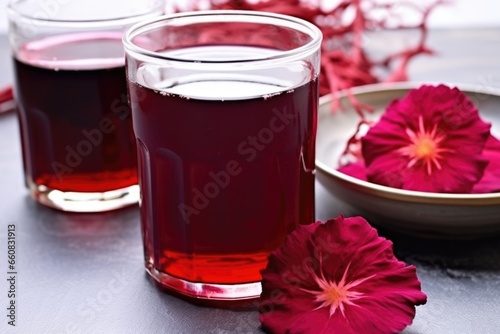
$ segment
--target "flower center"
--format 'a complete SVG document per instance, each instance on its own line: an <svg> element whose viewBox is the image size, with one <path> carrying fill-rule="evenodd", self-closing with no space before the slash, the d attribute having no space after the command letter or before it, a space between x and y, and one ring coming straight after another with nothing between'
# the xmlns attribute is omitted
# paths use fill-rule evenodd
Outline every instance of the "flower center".
<svg viewBox="0 0 500 334"><path fill-rule="evenodd" d="M414 144L412 148L413 154L417 159L431 159L435 157L436 157L437 150L437 146L434 140L433 139L426 136L422 136L417 143Z"/></svg>
<svg viewBox="0 0 500 334"><path fill-rule="evenodd" d="M314 291L302 289L302 290L310 293L315 296L315 301L321 303L316 309L326 307L330 308L329 313L330 317L334 315L337 310L339 310L345 318L345 305L357 305L353 302L364 297L364 293L355 291L352 289L365 281L373 277L373 275L363 279L358 279L351 282L346 282L347 273L350 265L350 263L346 268L341 280L337 283L325 279L323 275L320 277L314 275L314 279L318 286L320 291Z"/></svg>
<svg viewBox="0 0 500 334"><path fill-rule="evenodd" d="M442 158L442 153L452 151L449 149L443 148L441 144L445 140L445 135L441 134L438 134L436 123L430 131L426 130L424 126L423 117L420 115L418 120L419 126L417 133L407 127L406 132L410 140L410 144L398 150L401 154L410 158L407 167L410 168L419 162L426 170L429 176L432 174L433 169L439 170L442 168L440 161Z"/></svg>
<svg viewBox="0 0 500 334"><path fill-rule="evenodd" d="M323 292L323 298L328 304L341 303L346 302L348 299L347 295L348 293L347 289L334 285L333 285L326 287L326 288Z"/></svg>

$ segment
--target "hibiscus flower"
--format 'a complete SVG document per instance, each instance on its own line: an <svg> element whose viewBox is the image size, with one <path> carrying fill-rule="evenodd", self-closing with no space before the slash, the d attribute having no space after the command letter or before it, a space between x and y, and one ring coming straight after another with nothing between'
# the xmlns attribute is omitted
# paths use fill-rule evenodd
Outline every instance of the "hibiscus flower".
<svg viewBox="0 0 500 334"><path fill-rule="evenodd" d="M340 172L363 180L391 187L411 190L447 193L482 193L500 191L500 142L489 133L491 125L481 120L478 111L468 97L457 89L440 85L436 86L425 86L412 90L403 98L392 102L387 108L380 121L370 128L367 134L361 138L362 157L355 162L339 167Z"/></svg>
<svg viewBox="0 0 500 334"><path fill-rule="evenodd" d="M325 333L356 334L363 333L378 334L393 333L401 331L410 324L415 315L415 306L425 304L427 297L421 290L421 286L416 274L416 267L397 260L393 253L392 243L384 238L378 236L377 231L369 225L367 221L360 217L345 218L340 216L325 223L318 222L307 226L301 226L287 237L282 246L272 253L267 266L262 272L262 290L260 306L260 320L264 328L273 333L309 333L320 334Z"/></svg>

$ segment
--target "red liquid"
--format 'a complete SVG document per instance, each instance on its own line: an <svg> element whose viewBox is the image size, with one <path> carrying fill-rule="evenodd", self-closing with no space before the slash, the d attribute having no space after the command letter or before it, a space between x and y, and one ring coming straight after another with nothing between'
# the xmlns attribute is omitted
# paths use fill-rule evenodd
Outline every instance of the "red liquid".
<svg viewBox="0 0 500 334"><path fill-rule="evenodd" d="M317 99L317 81L313 81L291 91L269 97L227 101L184 98L178 95L157 92L134 83L129 83L134 121L134 129L138 142L140 183L142 196L141 210L146 266L151 270L194 282L233 284L261 281L260 270L265 267L269 253L282 243L285 236L300 224L314 223L314 158Z"/></svg>
<svg viewBox="0 0 500 334"><path fill-rule="evenodd" d="M16 98L18 103L23 147L24 166L28 182L63 191L80 192L103 192L128 187L137 183L136 150L132 129L130 110L126 93L126 82L121 43L118 35L81 35L51 38L29 43L21 48L14 62L16 81ZM72 59L83 54L90 59L76 61Z"/></svg>

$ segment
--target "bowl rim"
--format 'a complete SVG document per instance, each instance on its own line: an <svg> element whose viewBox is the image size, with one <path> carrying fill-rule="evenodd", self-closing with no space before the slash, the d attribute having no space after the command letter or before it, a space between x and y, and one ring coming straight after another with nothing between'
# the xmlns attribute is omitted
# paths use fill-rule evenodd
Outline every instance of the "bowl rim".
<svg viewBox="0 0 500 334"><path fill-rule="evenodd" d="M500 192L494 193L468 194L440 193L406 190L380 185L358 179L340 172L324 163L316 157L315 164L319 171L331 177L344 184L348 185L352 189L367 194L389 199L407 202L441 205L465 205L470 206L500 204ZM342 90L335 93L336 97L340 99L349 95L347 94L356 95L376 93L388 91L407 90L418 88L422 85L438 85L444 83L433 82L398 82L396 83L380 83L354 87L350 89ZM495 96L500 98L500 89L481 85L477 85L457 83L445 83L447 86L456 87L466 93L475 93ZM318 115L318 122L320 121L321 115L325 114L325 106L332 102L333 96L330 94L321 97L319 102Z"/></svg>

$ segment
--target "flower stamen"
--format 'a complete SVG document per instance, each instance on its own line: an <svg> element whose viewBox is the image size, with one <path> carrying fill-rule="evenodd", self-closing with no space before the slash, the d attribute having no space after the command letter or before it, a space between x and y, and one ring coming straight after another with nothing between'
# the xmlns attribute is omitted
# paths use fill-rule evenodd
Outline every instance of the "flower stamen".
<svg viewBox="0 0 500 334"><path fill-rule="evenodd" d="M424 167L428 175L432 175L433 169L441 171L442 167L440 161L443 157L442 154L446 152L453 152L453 150L442 147L442 143L446 139L446 135L438 133L437 124L435 124L429 132L425 127L422 115L419 115L418 122L418 131L415 133L412 129L406 128L406 133L410 141L408 145L398 150L402 155L410 158L406 168L411 168L420 162Z"/></svg>
<svg viewBox="0 0 500 334"><path fill-rule="evenodd" d="M352 289L367 280L376 275L374 275L361 279L355 280L346 284L346 278L350 263L349 263L346 268L341 279L338 283L327 280L321 271L321 277L314 275L314 279L321 291L314 291L303 289L302 290L310 293L315 296L315 301L321 303L315 310L325 307L329 307L329 317L333 316L338 308L345 319L345 305L358 306L353 301L357 300L364 297L364 293L353 291Z"/></svg>

